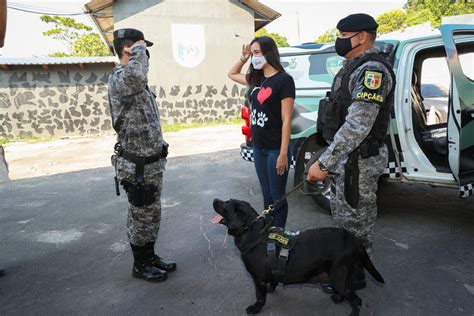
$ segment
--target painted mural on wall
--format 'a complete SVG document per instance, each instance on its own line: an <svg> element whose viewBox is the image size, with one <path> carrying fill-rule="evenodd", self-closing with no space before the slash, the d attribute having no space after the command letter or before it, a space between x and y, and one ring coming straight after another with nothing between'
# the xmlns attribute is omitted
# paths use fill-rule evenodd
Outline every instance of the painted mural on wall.
<svg viewBox="0 0 474 316"><path fill-rule="evenodd" d="M105 134L110 134L114 132L111 125L109 106L107 92L107 81L109 71L87 71L78 67L78 71L69 69L49 71L45 70L19 71L5 71L0 74L0 137L5 138L47 136L61 137L66 136L79 136ZM157 96L157 102L163 122L174 123L204 122L229 119L235 117L239 114L245 92L245 88L235 85L224 85L220 87L212 85L200 84L198 85L163 87L150 86Z"/></svg>
<svg viewBox="0 0 474 316"><path fill-rule="evenodd" d="M181 123L218 121L230 119L239 115L242 103L243 105L246 88L235 84L229 85L225 84L219 88L213 85L198 84L200 85L174 86L170 88L160 87L154 91L157 95L157 102L160 112L162 121L169 123Z"/></svg>
<svg viewBox="0 0 474 316"><path fill-rule="evenodd" d="M112 131L107 94L107 73L103 71L99 72L81 70L77 65L69 69L50 71L33 67L31 71L4 71L1 78L0 95L0 137L12 138L16 137L53 136L57 137L66 136L93 135ZM71 70L75 68L79 70Z"/></svg>

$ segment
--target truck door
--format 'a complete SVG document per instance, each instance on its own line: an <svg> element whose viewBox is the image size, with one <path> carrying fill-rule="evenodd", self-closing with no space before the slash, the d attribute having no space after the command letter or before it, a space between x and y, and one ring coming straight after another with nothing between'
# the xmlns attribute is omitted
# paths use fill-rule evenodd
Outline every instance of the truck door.
<svg viewBox="0 0 474 316"><path fill-rule="evenodd" d="M450 168L455 178L458 182L460 191L459 197L467 197L473 195L474 177L474 80L474 25L442 25L440 28L447 56L447 60L451 75L451 82L448 115L448 160Z"/></svg>

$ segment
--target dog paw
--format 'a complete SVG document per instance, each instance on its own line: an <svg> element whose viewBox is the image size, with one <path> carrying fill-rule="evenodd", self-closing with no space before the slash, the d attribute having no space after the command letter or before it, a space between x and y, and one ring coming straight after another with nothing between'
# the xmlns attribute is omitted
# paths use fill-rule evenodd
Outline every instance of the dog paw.
<svg viewBox="0 0 474 316"><path fill-rule="evenodd" d="M263 306L263 305L256 303L256 304L248 306L246 309L247 314L256 314L260 312Z"/></svg>
<svg viewBox="0 0 474 316"><path fill-rule="evenodd" d="M330 296L331 300L336 304L340 304L339 303L343 302L344 299L342 295L338 294L334 294Z"/></svg>

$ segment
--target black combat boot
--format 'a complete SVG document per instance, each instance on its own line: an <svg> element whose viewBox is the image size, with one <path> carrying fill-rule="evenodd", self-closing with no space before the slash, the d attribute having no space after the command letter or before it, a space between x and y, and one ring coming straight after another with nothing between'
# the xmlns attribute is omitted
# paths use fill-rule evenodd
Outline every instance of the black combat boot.
<svg viewBox="0 0 474 316"><path fill-rule="evenodd" d="M150 260L151 263L154 267L164 271L169 272L175 271L177 267L176 263L172 262L166 262L162 260L159 256L155 254L154 247L155 242L149 242L144 245L145 249L146 247L147 257L151 259Z"/></svg>
<svg viewBox="0 0 474 316"><path fill-rule="evenodd" d="M131 244L131 246L134 258L134 263L132 273L132 277L143 279L147 281L155 282L159 282L167 280L167 272L154 267L150 262L150 258L147 253L145 246L138 246Z"/></svg>

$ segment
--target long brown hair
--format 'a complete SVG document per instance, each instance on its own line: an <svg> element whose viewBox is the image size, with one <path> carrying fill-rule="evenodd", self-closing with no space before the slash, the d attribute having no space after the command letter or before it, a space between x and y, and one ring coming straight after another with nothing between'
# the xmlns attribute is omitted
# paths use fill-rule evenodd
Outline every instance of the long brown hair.
<svg viewBox="0 0 474 316"><path fill-rule="evenodd" d="M285 72L280 60L280 57L277 46L274 40L267 36L255 37L250 44L251 45L256 42L260 44L260 49L268 64L274 68L279 71ZM263 71L261 68L260 70L254 69L253 65L251 64L248 71L246 75L246 80L249 85L249 91L252 91L254 87L258 86L262 82L263 76Z"/></svg>

